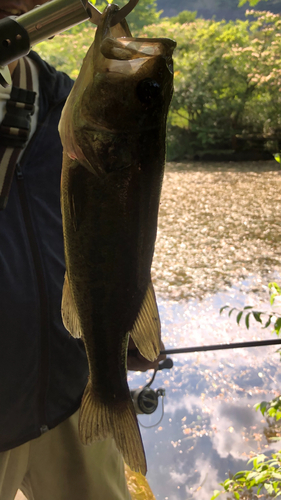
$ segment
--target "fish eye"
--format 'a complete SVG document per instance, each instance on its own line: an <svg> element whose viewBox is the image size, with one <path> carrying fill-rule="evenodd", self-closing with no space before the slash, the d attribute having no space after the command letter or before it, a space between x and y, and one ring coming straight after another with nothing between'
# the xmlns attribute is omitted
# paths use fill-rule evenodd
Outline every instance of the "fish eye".
<svg viewBox="0 0 281 500"><path fill-rule="evenodd" d="M139 82L136 89L137 95L140 101L145 104L149 105L150 104L156 99L158 98L161 93L161 88L160 86L155 80L147 78Z"/></svg>

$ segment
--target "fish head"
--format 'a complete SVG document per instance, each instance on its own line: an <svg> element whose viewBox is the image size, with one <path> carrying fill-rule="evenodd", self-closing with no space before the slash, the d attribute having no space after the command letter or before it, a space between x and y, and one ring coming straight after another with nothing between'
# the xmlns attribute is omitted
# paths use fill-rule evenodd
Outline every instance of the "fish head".
<svg viewBox="0 0 281 500"><path fill-rule="evenodd" d="M176 44L172 39L158 38L153 39L145 38L132 38L126 19L111 28L111 20L118 9L117 5L109 4L103 13L101 21L96 31L95 39L86 56L77 79L65 105L60 122L59 129L64 149L70 158L77 159L88 168L93 164L93 158L105 156L107 144L112 144L112 135L118 136L130 140L130 136L154 129L166 128L166 120L173 89L173 64L172 55Z"/></svg>

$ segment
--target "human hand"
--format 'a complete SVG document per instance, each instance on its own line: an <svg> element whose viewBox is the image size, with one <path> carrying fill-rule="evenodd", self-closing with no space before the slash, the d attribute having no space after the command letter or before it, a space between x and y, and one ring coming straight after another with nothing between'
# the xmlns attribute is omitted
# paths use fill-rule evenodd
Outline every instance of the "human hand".
<svg viewBox="0 0 281 500"><path fill-rule="evenodd" d="M133 371L140 371L144 372L150 369L155 369L159 366L159 362L167 358L165 354L160 355L156 360L152 362L148 360L141 355L131 337L129 339L128 349L127 364L127 369ZM165 349L164 345L162 341L160 341L160 349L163 350Z"/></svg>

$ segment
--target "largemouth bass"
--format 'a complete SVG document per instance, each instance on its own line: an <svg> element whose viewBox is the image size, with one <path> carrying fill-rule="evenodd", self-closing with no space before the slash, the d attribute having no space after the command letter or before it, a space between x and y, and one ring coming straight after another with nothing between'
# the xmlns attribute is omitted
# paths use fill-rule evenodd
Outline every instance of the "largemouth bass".
<svg viewBox="0 0 281 500"><path fill-rule="evenodd" d="M133 470L146 474L146 461L137 421L127 382L126 361L129 334L143 356L150 360L156 359L160 349L160 322L150 273L156 236L158 211L165 156L166 119L173 88L172 54L176 44L170 39L133 39L125 20L111 28L111 18L119 7L110 4L104 12L93 43L84 60L80 73L64 108L59 127L64 152L61 185L61 196L66 268L62 305L62 314L64 325L74 337L81 337L85 344L89 365L89 379L81 404L79 430L82 442L87 445L112 435L126 462Z"/></svg>

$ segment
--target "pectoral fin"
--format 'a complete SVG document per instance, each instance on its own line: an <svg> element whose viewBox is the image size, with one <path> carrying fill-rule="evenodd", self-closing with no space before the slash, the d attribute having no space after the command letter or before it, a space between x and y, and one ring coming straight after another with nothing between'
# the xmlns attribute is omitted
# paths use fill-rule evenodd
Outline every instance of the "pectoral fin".
<svg viewBox="0 0 281 500"><path fill-rule="evenodd" d="M160 340L161 326L155 294L152 283L150 282L147 289L141 308L130 334L136 346L141 354L148 360L153 361L159 356L160 350Z"/></svg>
<svg viewBox="0 0 281 500"><path fill-rule="evenodd" d="M65 278L63 287L62 300L61 311L63 323L65 327L74 338L81 338L81 328L79 319L77 315L75 304L70 290L67 274L65 274Z"/></svg>

